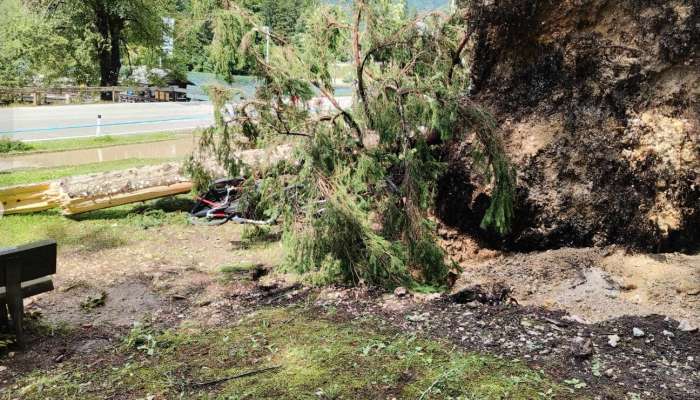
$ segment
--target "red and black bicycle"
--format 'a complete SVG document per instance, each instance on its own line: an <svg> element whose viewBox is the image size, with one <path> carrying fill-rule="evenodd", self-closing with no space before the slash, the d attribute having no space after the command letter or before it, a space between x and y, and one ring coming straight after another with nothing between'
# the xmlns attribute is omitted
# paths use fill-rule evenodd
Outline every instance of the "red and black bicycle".
<svg viewBox="0 0 700 400"><path fill-rule="evenodd" d="M245 180L241 178L223 179L215 181L205 193L201 194L195 198L196 202L191 210L189 219L192 224L197 225L204 225L211 226L222 225L228 222L232 222L244 224L265 225L269 225L274 223L275 219L266 220L264 221L245 218L245 205L242 199L242 186Z"/></svg>

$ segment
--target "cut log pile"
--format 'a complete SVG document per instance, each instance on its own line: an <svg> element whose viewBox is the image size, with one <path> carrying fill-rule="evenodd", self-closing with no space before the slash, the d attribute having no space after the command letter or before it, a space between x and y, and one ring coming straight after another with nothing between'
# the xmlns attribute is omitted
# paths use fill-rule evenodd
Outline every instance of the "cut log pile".
<svg viewBox="0 0 700 400"><path fill-rule="evenodd" d="M182 172L182 163L168 163L160 165L140 167L126 170L66 178L55 181L0 188L0 201L4 209L4 215L38 212L60 207L64 215L72 215L186 193L192 191L193 183L187 175ZM268 151L259 149L242 151L238 155L242 162L252 168L258 168L291 158L292 146L284 145ZM221 178L226 177L225 170L212 161L204 164L214 177Z"/></svg>

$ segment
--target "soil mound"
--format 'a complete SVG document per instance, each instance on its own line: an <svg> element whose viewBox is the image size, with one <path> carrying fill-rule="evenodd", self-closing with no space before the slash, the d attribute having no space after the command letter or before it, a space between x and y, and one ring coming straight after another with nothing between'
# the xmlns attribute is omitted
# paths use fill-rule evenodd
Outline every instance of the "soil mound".
<svg viewBox="0 0 700 400"><path fill-rule="evenodd" d="M655 251L696 251L700 242L700 0L588 0L507 0L497 2L482 0L467 5L472 16L474 82L473 95L490 109L502 128L508 153L518 168L519 189L515 228L503 245L514 250L531 250L571 246L623 244ZM456 145L451 157L451 168L441 184L438 214L446 224L466 231L477 227L488 201L487 195L475 191L468 162L469 142Z"/></svg>

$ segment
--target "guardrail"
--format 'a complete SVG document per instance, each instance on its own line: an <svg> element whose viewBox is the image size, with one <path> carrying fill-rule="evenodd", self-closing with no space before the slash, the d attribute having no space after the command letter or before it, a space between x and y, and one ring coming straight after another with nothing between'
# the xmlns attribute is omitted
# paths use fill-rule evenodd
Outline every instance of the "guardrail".
<svg viewBox="0 0 700 400"><path fill-rule="evenodd" d="M0 87L0 104L4 98L8 103L23 102L30 102L35 105L45 104L50 100L56 102L65 102L65 104L70 104L74 101L75 97L92 96L103 93L111 93L113 102L129 101L140 96L128 95L124 93L132 92L137 93L142 92L153 93L155 96L149 97L142 96L136 101L170 101L177 100L178 95L188 93L185 89L175 87L139 86L125 86L91 87L60 86L58 87ZM172 96L173 92L177 95Z"/></svg>

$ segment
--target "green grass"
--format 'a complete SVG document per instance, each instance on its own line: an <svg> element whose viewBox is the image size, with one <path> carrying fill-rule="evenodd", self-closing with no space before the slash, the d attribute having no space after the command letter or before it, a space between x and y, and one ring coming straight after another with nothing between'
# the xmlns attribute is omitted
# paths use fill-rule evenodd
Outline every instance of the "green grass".
<svg viewBox="0 0 700 400"><path fill-rule="evenodd" d="M72 218L64 217L56 210L30 214L8 215L0 218L0 248L45 239L55 239L60 246L68 246L87 251L94 251L119 247L133 241L147 237L147 230L156 227L175 224L184 225L187 221L185 211L191 206L189 201L185 196L152 201L142 204L128 205L82 214Z"/></svg>
<svg viewBox="0 0 700 400"><path fill-rule="evenodd" d="M42 152L51 152L81 149L99 148L113 146L154 142L178 139L184 136L183 133L162 132L156 133L125 135L92 137L71 139L44 141L29 143L22 147L8 147L8 151L3 151L2 142L7 139L0 140L0 153L23 154Z"/></svg>
<svg viewBox="0 0 700 400"><path fill-rule="evenodd" d="M60 167L31 169L16 171L12 171L0 172L0 187L12 186L22 184L35 183L73 176L112 171L149 165L153 165L165 163L172 160L166 159L127 159L121 160L99 163Z"/></svg>
<svg viewBox="0 0 700 400"><path fill-rule="evenodd" d="M268 310L249 315L235 326L224 328L205 328L192 325L161 332L144 325L137 325L110 355L98 356L103 365L89 367L77 360L52 365L50 369L34 371L0 393L3 398L42 399L165 398L208 399L472 399L536 399L570 395L567 391L547 378L543 373L529 369L521 363L502 360L478 354L467 354L445 344L376 328L376 321L354 322L335 322L303 308ZM207 385L199 384L271 367L275 369Z"/></svg>

